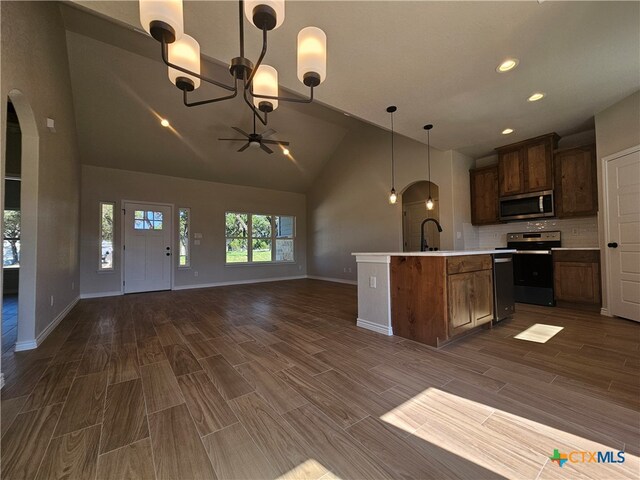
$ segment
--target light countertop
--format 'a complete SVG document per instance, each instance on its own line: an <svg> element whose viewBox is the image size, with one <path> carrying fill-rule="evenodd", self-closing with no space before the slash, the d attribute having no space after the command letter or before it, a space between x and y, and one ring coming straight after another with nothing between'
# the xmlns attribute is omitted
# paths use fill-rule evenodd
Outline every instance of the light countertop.
<svg viewBox="0 0 640 480"><path fill-rule="evenodd" d="M453 256L476 255L496 254L507 253L513 253L517 250L513 249L498 250L492 249L485 249L481 250L471 250L451 251L441 250L437 251L415 252L360 252L352 253L353 256L425 256L448 257Z"/></svg>
<svg viewBox="0 0 640 480"><path fill-rule="evenodd" d="M598 247L558 247L557 248L553 248L550 250L556 251L573 250L592 251L598 251L601 249Z"/></svg>

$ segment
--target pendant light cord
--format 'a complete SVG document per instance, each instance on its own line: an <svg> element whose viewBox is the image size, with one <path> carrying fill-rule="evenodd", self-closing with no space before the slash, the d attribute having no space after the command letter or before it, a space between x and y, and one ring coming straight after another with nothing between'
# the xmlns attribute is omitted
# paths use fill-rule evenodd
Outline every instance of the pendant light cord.
<svg viewBox="0 0 640 480"><path fill-rule="evenodd" d="M430 130L427 130L428 140L428 170L429 190L429 198L431 198L431 188L430 169Z"/></svg>
<svg viewBox="0 0 640 480"><path fill-rule="evenodd" d="M392 188L393 190L395 185L394 162L394 129L393 112L391 112L391 145L392 175Z"/></svg>

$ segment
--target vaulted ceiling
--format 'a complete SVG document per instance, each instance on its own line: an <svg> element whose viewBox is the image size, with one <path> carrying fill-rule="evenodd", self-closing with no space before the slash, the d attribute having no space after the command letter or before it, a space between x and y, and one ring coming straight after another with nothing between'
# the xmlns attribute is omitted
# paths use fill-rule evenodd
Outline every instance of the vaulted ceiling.
<svg viewBox="0 0 640 480"><path fill-rule="evenodd" d="M270 34L267 63L278 68L281 87L302 94L307 93L296 77L296 34L304 26L315 25L326 31L328 39L328 78L316 91L317 104L294 106L281 103L268 125L279 131L275 138L289 140L298 163L256 152L235 154L235 145L215 141L217 137L232 135L231 124L250 129L250 113L237 102L185 109L178 91L167 79L156 42L139 32L138 2L79 1L82 11L66 6L62 8L68 31L69 54L81 152L88 163L143 170L152 168L165 174L196 177L303 192L348 130L354 126L353 117L388 128L387 105L397 104L396 129L401 134L424 142L423 124L433 122L432 144L441 150L454 149L475 157L486 155L496 146L553 131L565 136L590 127L594 114L640 88L640 2L407 2L393 1L287 2L285 24ZM186 2L184 7L185 31L200 41L202 52L213 61L209 67L218 78L225 79L228 60L238 54L237 2ZM506 57L517 57L520 62L516 70L499 75L494 68ZM259 52L259 32L247 23L247 52ZM177 132L161 131L156 115L169 117ZM533 91L545 91L546 97L535 104L525 101ZM500 132L508 126L516 131L506 138ZM86 15L86 10L110 21Z"/></svg>

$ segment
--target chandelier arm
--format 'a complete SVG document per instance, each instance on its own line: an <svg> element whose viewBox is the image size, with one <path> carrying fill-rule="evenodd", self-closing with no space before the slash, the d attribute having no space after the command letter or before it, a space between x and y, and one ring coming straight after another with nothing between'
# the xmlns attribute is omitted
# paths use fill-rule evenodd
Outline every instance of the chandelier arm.
<svg viewBox="0 0 640 480"><path fill-rule="evenodd" d="M267 52L267 29L263 27L263 44L261 52L255 65L251 72L247 81L245 84L245 89L249 89L252 85L252 81Z"/></svg>
<svg viewBox="0 0 640 480"><path fill-rule="evenodd" d="M237 87L232 94L220 97L207 100L198 101L189 103L188 100L188 94L187 90L183 90L183 101L185 106L190 107L198 106L217 102L229 99L235 98L237 95Z"/></svg>
<svg viewBox="0 0 640 480"><path fill-rule="evenodd" d="M314 99L314 86L310 86L310 93L309 98L304 99L284 97L276 96L260 95L256 94L251 90L252 97L256 98L276 100L285 102L300 103L312 103Z"/></svg>
<svg viewBox="0 0 640 480"><path fill-rule="evenodd" d="M267 112L265 112L264 119L260 116L259 110L257 110L250 100L247 97L247 90L243 88L243 97L246 104L250 107L254 114L260 121L263 125L267 126Z"/></svg>
<svg viewBox="0 0 640 480"><path fill-rule="evenodd" d="M164 39L161 42L161 49L162 59L165 64L170 67L197 78L208 83L218 86L229 91L237 91L236 86L229 86L213 79L199 74L191 71L178 65L171 63L168 59L168 45Z"/></svg>

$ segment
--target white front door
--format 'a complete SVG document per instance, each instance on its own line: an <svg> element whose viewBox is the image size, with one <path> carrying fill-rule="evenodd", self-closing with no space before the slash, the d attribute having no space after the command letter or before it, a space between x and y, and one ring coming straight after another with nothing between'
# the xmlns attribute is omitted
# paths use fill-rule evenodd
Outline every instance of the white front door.
<svg viewBox="0 0 640 480"><path fill-rule="evenodd" d="M607 161L606 168L608 222L606 235L610 283L609 288L610 314L640 322L640 149L619 157Z"/></svg>
<svg viewBox="0 0 640 480"><path fill-rule="evenodd" d="M167 290L171 289L172 251L172 207L164 205L125 203L123 219L124 223L124 293L146 292L150 291Z"/></svg>

